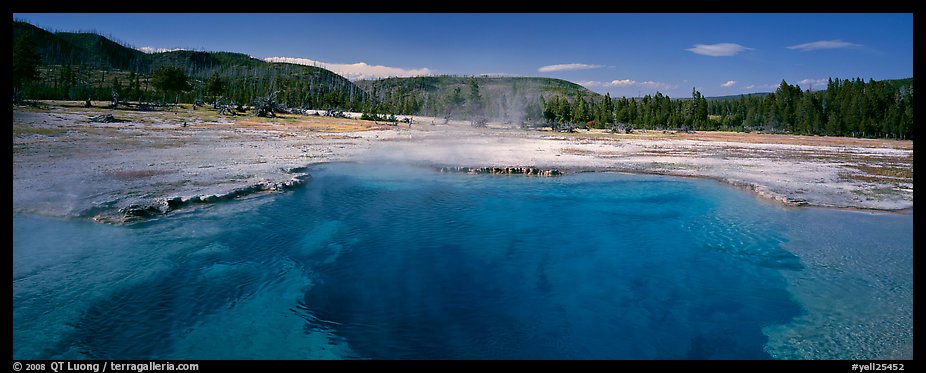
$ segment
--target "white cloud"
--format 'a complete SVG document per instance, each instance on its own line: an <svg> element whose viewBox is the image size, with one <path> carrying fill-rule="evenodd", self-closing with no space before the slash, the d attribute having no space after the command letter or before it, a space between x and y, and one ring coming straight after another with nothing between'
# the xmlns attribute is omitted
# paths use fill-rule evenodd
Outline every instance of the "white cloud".
<svg viewBox="0 0 926 373"><path fill-rule="evenodd" d="M796 83L800 86L805 89L807 88L825 86L828 84L828 79L804 79Z"/></svg>
<svg viewBox="0 0 926 373"><path fill-rule="evenodd" d="M585 87L603 87L608 86L608 82L594 81L580 81L575 83Z"/></svg>
<svg viewBox="0 0 926 373"><path fill-rule="evenodd" d="M862 45L843 41L838 39L836 40L824 40L806 43L785 47L788 49L803 51L804 52L822 49L834 49L855 48L862 47Z"/></svg>
<svg viewBox="0 0 926 373"><path fill-rule="evenodd" d="M147 54L159 53L177 51L184 50L186 49L180 48L175 48L171 49L167 48L156 48L148 46L144 47L138 48L136 49Z"/></svg>
<svg viewBox="0 0 926 373"><path fill-rule="evenodd" d="M320 67L334 72L350 80L373 79L391 77L405 77L429 75L433 75L433 71L427 68L409 69L379 65L372 65L362 62L350 64L341 64L329 63L302 58L278 57L267 57L263 61L272 62L280 62Z"/></svg>
<svg viewBox="0 0 926 373"><path fill-rule="evenodd" d="M625 79L621 80L612 80L611 82L595 81L584 81L578 82L578 84L587 87L622 87L631 86L637 84L637 82L633 80L629 79Z"/></svg>
<svg viewBox="0 0 926 373"><path fill-rule="evenodd" d="M650 81L646 81L639 83L642 87L659 90L672 90L677 88L677 85L670 84L661 82Z"/></svg>
<svg viewBox="0 0 926 373"><path fill-rule="evenodd" d="M780 85L781 84L752 84L747 86L746 85L745 89L750 90L756 89L773 90L777 89Z"/></svg>
<svg viewBox="0 0 926 373"><path fill-rule="evenodd" d="M625 88L634 87L634 86L649 89L666 91L676 89L677 85L662 82L650 81L637 82L637 81L629 79L624 79L622 80L612 80L611 82L593 81L586 81L578 82L578 84L587 87L621 87Z"/></svg>
<svg viewBox="0 0 926 373"><path fill-rule="evenodd" d="M599 65L575 63L569 64L557 64L553 65L543 66L537 69L538 72L546 72L565 71L582 70L600 68L605 66Z"/></svg>
<svg viewBox="0 0 926 373"><path fill-rule="evenodd" d="M734 80L729 80L722 84L721 83L721 87L725 87L725 88L734 86L736 83L736 81Z"/></svg>
<svg viewBox="0 0 926 373"><path fill-rule="evenodd" d="M693 48L684 49L700 55L716 57L725 56L732 56L747 50L753 50L753 48L746 47L735 43L720 43L716 44L695 44Z"/></svg>

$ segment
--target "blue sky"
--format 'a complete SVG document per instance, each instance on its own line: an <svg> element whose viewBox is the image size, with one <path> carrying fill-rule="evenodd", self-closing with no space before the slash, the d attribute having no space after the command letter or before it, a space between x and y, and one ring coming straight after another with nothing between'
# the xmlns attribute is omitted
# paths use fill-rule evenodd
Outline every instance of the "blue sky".
<svg viewBox="0 0 926 373"><path fill-rule="evenodd" d="M351 78L391 75L448 74L497 74L561 78L613 96L635 96L659 91L674 97L688 97L694 87L707 96L772 91L782 79L805 88L820 88L828 78L899 79L913 76L913 14L731 14L549 14L80 14L14 14L14 18L25 20L43 28L60 31L95 31L138 48L169 49L175 48L246 53L257 58L284 57L327 67Z"/></svg>

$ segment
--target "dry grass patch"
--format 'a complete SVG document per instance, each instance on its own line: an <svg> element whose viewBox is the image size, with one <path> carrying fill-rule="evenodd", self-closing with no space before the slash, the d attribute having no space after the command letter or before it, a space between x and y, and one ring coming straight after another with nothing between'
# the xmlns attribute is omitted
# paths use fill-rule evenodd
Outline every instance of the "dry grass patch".
<svg viewBox="0 0 926 373"><path fill-rule="evenodd" d="M320 132L333 133L365 131L382 129L383 127L367 121L349 119L320 117L286 114L282 114L275 118L264 118L251 116L238 119L235 119L235 126L239 128L262 130L269 130L289 132Z"/></svg>
<svg viewBox="0 0 926 373"><path fill-rule="evenodd" d="M894 178L909 179L913 179L913 172L912 168L883 166L874 166L862 164L856 165L848 166L857 169L870 175L883 176Z"/></svg>
<svg viewBox="0 0 926 373"><path fill-rule="evenodd" d="M55 136L67 133L69 129L65 128L45 127L17 126L13 126L13 136L43 135L46 136Z"/></svg>
<svg viewBox="0 0 926 373"><path fill-rule="evenodd" d="M598 152L593 151L589 150L574 148L565 148L560 152L563 154L578 155L587 156L591 156L598 155Z"/></svg>
<svg viewBox="0 0 926 373"><path fill-rule="evenodd" d="M584 149L572 148L565 148L560 152L563 154L575 155L586 156L592 156L596 157L605 158L619 157L625 154L617 151L588 150Z"/></svg>
<svg viewBox="0 0 926 373"><path fill-rule="evenodd" d="M899 181L893 178L856 174L847 174L842 176L846 179L858 181L862 181L870 183L894 183Z"/></svg>

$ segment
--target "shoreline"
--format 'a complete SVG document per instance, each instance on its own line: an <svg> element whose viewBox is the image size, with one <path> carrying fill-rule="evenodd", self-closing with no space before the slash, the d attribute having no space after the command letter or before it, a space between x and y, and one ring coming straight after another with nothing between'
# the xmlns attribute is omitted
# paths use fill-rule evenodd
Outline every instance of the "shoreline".
<svg viewBox="0 0 926 373"><path fill-rule="evenodd" d="M850 206L834 206L808 203L805 201L791 201L785 196L757 191L758 185L735 182L729 180L700 175L678 175L666 173L657 173L642 171L633 171L602 169L590 169L586 170L570 170L564 171L564 176L574 173L583 172L614 172L638 175L654 175L674 177L707 180L713 181L732 188L749 192L757 198L788 207L800 207L864 212L881 213L913 214L913 207L909 207L896 209L888 209L866 208Z"/></svg>
<svg viewBox="0 0 926 373"><path fill-rule="evenodd" d="M311 177L306 170L316 164L336 162L378 162L479 169L530 168L565 172L620 172L709 179L750 191L761 198L785 205L896 213L912 212L912 141L826 138L784 135L699 132L680 134L664 131L637 131L632 134L610 134L603 131L580 131L572 134L512 128L496 123L477 130L465 122L431 125L421 119L409 126L382 126L365 121L297 115L263 118L251 116L224 117L207 108L193 109L188 105L169 111L146 112L79 107L76 103L49 101L41 108L13 108L14 212L29 212L43 215L88 218L101 223L127 223L167 214L186 207L292 189ZM115 123L91 123L88 118L108 113L124 121ZM499 171L514 174L527 170Z"/></svg>

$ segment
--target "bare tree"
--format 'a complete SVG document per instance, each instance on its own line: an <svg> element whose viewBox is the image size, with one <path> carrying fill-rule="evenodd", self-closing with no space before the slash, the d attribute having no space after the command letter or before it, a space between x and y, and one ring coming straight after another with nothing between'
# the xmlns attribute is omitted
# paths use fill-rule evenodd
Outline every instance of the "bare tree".
<svg viewBox="0 0 926 373"><path fill-rule="evenodd" d="M254 111L257 116L264 117L276 117L276 113L286 112L285 110L277 101L277 91L273 91L266 97L257 99L254 105Z"/></svg>

